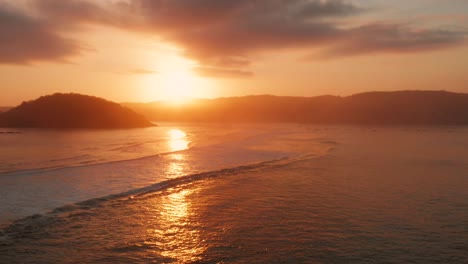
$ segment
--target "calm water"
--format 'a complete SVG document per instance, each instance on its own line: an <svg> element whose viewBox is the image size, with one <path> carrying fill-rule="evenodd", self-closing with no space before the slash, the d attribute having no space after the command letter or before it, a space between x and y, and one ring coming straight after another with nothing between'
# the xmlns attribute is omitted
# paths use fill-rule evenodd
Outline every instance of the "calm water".
<svg viewBox="0 0 468 264"><path fill-rule="evenodd" d="M61 134L66 138L75 132L71 149L84 148L91 144L100 150L87 155L98 156L107 151L107 144L127 145L126 138L133 142L141 136L150 145L141 144L136 148L154 151L135 151L129 160L122 160L122 155L103 155L106 159L120 162L107 162L77 166L73 163L61 163L59 169L37 169L0 174L1 213L4 224L13 219L24 218L2 228L0 235L0 263L370 263L468 263L468 129L444 127L434 128L404 128L322 127L287 124L277 125L208 126L167 124L150 130L119 131L112 136L103 131L45 132ZM28 133L14 135L35 142ZM102 137L96 142L90 133L100 133ZM45 151L37 164L49 158Z"/></svg>

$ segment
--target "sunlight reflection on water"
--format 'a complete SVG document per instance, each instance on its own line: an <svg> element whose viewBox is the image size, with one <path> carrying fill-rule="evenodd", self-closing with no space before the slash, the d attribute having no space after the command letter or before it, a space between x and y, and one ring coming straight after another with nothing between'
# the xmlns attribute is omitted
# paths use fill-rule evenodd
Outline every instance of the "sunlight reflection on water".
<svg viewBox="0 0 468 264"><path fill-rule="evenodd" d="M176 260L181 263L199 261L206 248L200 236L199 229L193 227L191 219L193 215L190 200L186 197L195 191L188 189L177 192L175 192L163 197L160 203L154 204L154 207L159 209L158 225L156 229L150 229L146 231L155 237L155 244L160 250L161 256ZM176 178L185 175L189 169L185 154L176 152L187 149L189 144L186 133L178 129L172 129L168 131L169 138L168 143L171 152L175 152L168 155L169 158L166 169L167 175L172 178Z"/></svg>
<svg viewBox="0 0 468 264"><path fill-rule="evenodd" d="M166 173L172 178L179 177L185 175L187 172L187 167L185 155L180 153L171 153L169 156L170 160L167 164ZM168 131L169 138L168 142L169 148L171 152L175 152L187 149L190 142L187 139L187 135L184 131L177 129L172 129Z"/></svg>
<svg viewBox="0 0 468 264"><path fill-rule="evenodd" d="M160 209L160 215L159 222L160 228L152 231L158 238L156 243L158 248L162 249L161 254L163 256L175 259L182 263L191 262L200 260L202 255L206 249L206 247L200 237L200 231L196 228L190 228L193 224L190 219L193 213L191 209L192 205L187 196L193 193L193 190L187 189L163 197L160 204L154 205Z"/></svg>
<svg viewBox="0 0 468 264"><path fill-rule="evenodd" d="M170 151L177 151L184 150L188 148L189 141L187 139L187 134L181 130L177 129L172 129L168 131L169 139L168 143L169 145Z"/></svg>
<svg viewBox="0 0 468 264"><path fill-rule="evenodd" d="M168 175L170 179L171 178L175 178L180 177L185 175L189 172L189 168L184 154L175 153L169 155L169 161L166 166L166 175Z"/></svg>

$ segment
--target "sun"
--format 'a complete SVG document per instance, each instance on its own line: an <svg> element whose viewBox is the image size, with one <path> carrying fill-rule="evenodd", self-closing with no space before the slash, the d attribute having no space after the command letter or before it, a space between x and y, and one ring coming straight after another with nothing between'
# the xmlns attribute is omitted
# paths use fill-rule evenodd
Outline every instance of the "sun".
<svg viewBox="0 0 468 264"><path fill-rule="evenodd" d="M160 77L163 84L164 89L162 92L162 100L177 105L183 104L191 100L196 96L194 87L195 83L195 76L190 71L183 69L180 69L166 73L162 73Z"/></svg>
<svg viewBox="0 0 468 264"><path fill-rule="evenodd" d="M158 69L158 73L153 75L149 75L141 79L144 83L144 101L162 101L174 105L182 105L191 101L195 98L212 98L215 94L215 88L214 81L209 79L198 76L193 70L197 63L182 57L174 55L163 54L150 68Z"/></svg>

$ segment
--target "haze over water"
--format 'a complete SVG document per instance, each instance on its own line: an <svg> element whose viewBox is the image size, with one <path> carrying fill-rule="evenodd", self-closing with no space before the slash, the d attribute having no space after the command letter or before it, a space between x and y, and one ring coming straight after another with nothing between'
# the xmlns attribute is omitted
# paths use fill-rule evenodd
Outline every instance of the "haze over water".
<svg viewBox="0 0 468 264"><path fill-rule="evenodd" d="M467 127L379 127L317 126L286 124L258 125L189 125L165 124L161 127L127 131L128 141L119 136L105 137L88 155L96 157L107 150L105 146L115 144L149 150L132 157L123 147L103 163L77 166L73 163L60 163L61 169L34 170L5 173L0 176L2 200L1 210L4 221L41 213L4 227L0 240L0 263L285 263L363 263L376 262L395 263L418 262L464 263L468 261L468 131ZM58 133L68 139L71 132L79 141L65 141L81 151L87 149L86 135L106 133L101 131L45 132ZM38 137L36 131L25 131L22 140ZM15 188L29 190L13 196ZM142 140L135 143L132 135L138 135Z"/></svg>

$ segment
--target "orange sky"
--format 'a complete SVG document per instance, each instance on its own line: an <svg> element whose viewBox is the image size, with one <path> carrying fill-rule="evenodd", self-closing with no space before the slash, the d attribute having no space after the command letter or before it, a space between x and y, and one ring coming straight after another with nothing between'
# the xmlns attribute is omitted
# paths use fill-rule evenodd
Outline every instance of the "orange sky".
<svg viewBox="0 0 468 264"><path fill-rule="evenodd" d="M170 0L105 0L97 1L75 0L66 1L46 0L0 0L0 72L1 90L0 105L14 105L53 92L75 92L99 96L120 102L166 100L178 100L184 97L203 97L207 98L256 94L311 96L324 94L343 95L372 90L389 90L426 89L468 92L468 47L465 42L468 31L468 0L443 1L437 0L392 1L374 0L321 0L248 0Z"/></svg>

